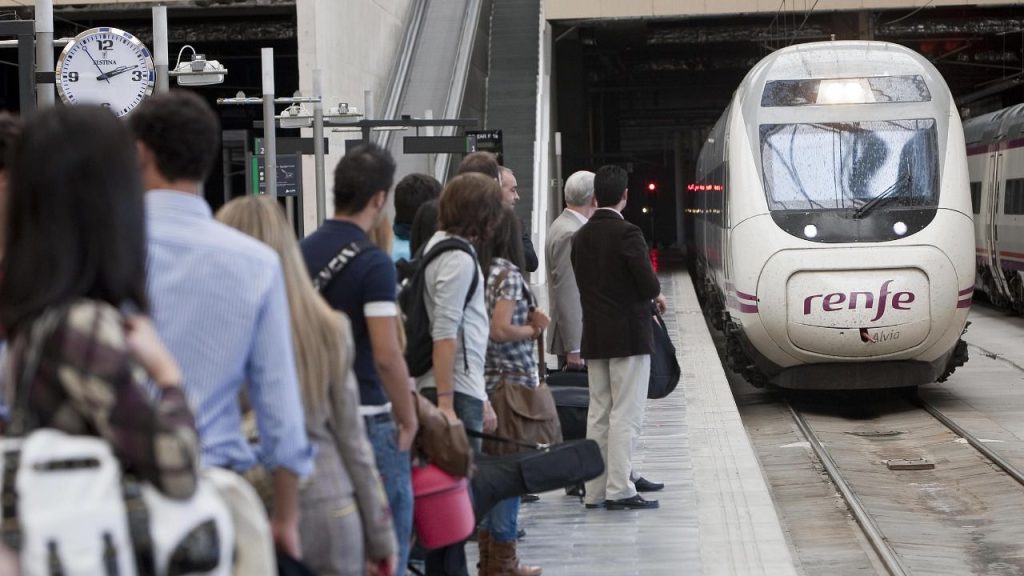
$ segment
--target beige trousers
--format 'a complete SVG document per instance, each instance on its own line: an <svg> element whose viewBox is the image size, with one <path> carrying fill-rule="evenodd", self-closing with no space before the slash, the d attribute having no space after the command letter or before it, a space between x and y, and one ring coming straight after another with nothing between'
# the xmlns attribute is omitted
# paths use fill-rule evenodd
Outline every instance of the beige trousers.
<svg viewBox="0 0 1024 576"><path fill-rule="evenodd" d="M586 503L599 504L606 500L616 500L634 497L637 493L635 487L630 478L633 454L642 426L650 375L650 354L627 357L587 361L590 398L587 431L587 437L596 441L605 461L605 473L586 483Z"/></svg>

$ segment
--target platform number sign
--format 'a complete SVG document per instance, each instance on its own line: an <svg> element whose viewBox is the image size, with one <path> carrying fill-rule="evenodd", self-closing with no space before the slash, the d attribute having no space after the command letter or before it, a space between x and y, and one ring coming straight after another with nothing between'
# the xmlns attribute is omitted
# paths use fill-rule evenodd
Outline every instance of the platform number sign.
<svg viewBox="0 0 1024 576"><path fill-rule="evenodd" d="M153 92L155 81L155 67L149 50L134 36L120 29L108 27L100 27L87 30L77 35L63 50L58 61L56 72L58 94L65 104L97 104L109 108L116 116L123 116L129 113Z"/></svg>

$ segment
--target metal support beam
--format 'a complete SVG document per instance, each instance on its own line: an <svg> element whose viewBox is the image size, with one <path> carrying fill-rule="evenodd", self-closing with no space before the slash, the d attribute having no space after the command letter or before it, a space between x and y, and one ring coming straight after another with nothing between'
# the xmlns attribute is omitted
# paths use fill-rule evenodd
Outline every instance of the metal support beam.
<svg viewBox="0 0 1024 576"><path fill-rule="evenodd" d="M36 56L37 72L52 74L55 69L54 60L53 31L53 0L36 0L34 17L35 21ZM55 104L55 80L50 82L49 77L43 77L44 79L36 83L36 96L37 104L40 109L51 107Z"/></svg>
<svg viewBox="0 0 1024 576"><path fill-rule="evenodd" d="M313 105L313 127L316 199L317 221L318 226L322 224L326 217L325 154L323 133L324 133L322 74L321 69L314 69L312 73L313 83L313 97L317 100Z"/></svg>
<svg viewBox="0 0 1024 576"><path fill-rule="evenodd" d="M169 91L168 60L168 37L167 8L163 6L154 6L152 10L153 34L153 46L154 62L156 70L156 78L155 93L163 93Z"/></svg>
<svg viewBox="0 0 1024 576"><path fill-rule="evenodd" d="M264 167L266 191L270 196L276 194L277 186L276 132L274 103L275 87L273 53L273 48L261 48L263 109L264 121L264 137L263 141L264 151Z"/></svg>
<svg viewBox="0 0 1024 576"><path fill-rule="evenodd" d="M17 43L18 57L19 103L21 114L25 115L35 110L36 106L35 99L35 73L34 22L27 20L19 20L17 21L0 21L0 37L15 36Z"/></svg>

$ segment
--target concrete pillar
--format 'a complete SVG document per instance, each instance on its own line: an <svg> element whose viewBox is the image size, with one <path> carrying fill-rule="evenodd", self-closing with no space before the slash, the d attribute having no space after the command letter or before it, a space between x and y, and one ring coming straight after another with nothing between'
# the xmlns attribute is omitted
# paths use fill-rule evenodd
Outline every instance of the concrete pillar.
<svg viewBox="0 0 1024 576"><path fill-rule="evenodd" d="M365 90L372 91L378 98L386 92L397 51L401 43L411 0L298 0L296 4L299 65L299 90L304 94L313 94L313 69L321 69L325 110L343 101L363 111ZM303 159L303 215L305 232L311 232L317 228L314 158L306 155ZM345 154L345 139L360 137L359 133L340 133L327 128L325 132L329 142L329 153L325 159L326 182L333 182L333 170L339 159ZM327 217L333 216L333 196L328 183L326 203ZM303 131L303 137L312 137L312 129ZM375 102L375 107L380 108L380 102Z"/></svg>

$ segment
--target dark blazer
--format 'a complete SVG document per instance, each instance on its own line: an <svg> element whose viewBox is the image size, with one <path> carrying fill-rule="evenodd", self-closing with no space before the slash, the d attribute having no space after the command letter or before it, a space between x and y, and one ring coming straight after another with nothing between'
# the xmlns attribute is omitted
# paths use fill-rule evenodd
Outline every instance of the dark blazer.
<svg viewBox="0 0 1024 576"><path fill-rule="evenodd" d="M640 228L626 221L614 211L599 208L573 237L571 260L581 299L583 322L581 354L585 359L604 359L649 354L653 351L651 300L660 294L660 283L651 266L646 243Z"/></svg>

